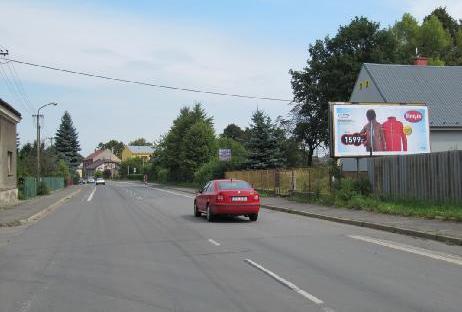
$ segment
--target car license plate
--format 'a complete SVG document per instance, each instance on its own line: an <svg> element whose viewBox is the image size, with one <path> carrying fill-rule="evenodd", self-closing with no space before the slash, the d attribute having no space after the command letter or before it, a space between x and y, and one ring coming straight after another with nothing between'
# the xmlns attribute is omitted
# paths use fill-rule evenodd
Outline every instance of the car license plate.
<svg viewBox="0 0 462 312"><path fill-rule="evenodd" d="M240 202L247 201L247 197L243 196L239 196L239 197L234 196L233 198L232 196L232 201L236 201Z"/></svg>

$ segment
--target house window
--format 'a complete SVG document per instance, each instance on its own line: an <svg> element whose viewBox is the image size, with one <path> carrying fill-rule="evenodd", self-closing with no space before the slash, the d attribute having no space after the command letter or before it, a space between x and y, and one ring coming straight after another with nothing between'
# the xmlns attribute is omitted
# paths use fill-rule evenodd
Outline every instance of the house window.
<svg viewBox="0 0 462 312"><path fill-rule="evenodd" d="M14 174L12 173L13 167L13 153L10 151L8 151L7 154L8 173L8 176L12 176Z"/></svg>

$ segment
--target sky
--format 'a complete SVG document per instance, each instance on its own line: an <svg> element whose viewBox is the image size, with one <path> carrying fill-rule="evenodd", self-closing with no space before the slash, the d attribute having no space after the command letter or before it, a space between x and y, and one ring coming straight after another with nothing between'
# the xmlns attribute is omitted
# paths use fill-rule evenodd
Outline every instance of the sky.
<svg viewBox="0 0 462 312"><path fill-rule="evenodd" d="M28 62L102 75L186 88L286 99L292 99L289 70L304 68L308 56L307 50L310 43L336 33L339 26L346 24L356 16L365 16L385 27L391 25L407 11L420 20L437 6L445 6L453 17L462 18L462 1L456 0L441 1L415 0L354 1L332 0L321 1L301 0L275 0L131 1L110 0L106 1L0 1L0 49L8 49L10 58ZM21 144L35 140L34 114L40 106L50 102L57 102L59 106L50 106L41 111L44 115L42 138L54 137L64 111L70 112L79 136L83 156L94 151L99 142L115 139L125 142L141 137L153 142L167 132L182 107L201 103L209 115L213 116L216 133L220 134L229 122L244 127L249 125L251 115L257 108L263 110L273 118L287 115L291 107L285 102L246 99L184 92L106 81L9 63L0 65L0 97L21 112L23 118L18 128Z"/></svg>

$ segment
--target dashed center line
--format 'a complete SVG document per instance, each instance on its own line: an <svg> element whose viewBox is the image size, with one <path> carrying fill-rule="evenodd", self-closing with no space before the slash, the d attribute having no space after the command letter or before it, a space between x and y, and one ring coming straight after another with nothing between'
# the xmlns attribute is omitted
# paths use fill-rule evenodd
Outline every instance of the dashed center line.
<svg viewBox="0 0 462 312"><path fill-rule="evenodd" d="M195 197L193 196L192 196L184 194L174 192L162 189L152 187L152 189L172 194L179 196L180 196L193 199Z"/></svg>
<svg viewBox="0 0 462 312"><path fill-rule="evenodd" d="M254 267L268 275L280 283L292 290L301 295L310 301L318 305L324 304L324 302L320 299L316 297L304 290L299 288L298 286L287 280L281 277L275 273L265 268L259 264L249 259L245 259L244 261L250 265Z"/></svg>
<svg viewBox="0 0 462 312"><path fill-rule="evenodd" d="M92 200L93 197L96 190L96 187L94 187L87 200L88 202Z"/></svg>
<svg viewBox="0 0 462 312"><path fill-rule="evenodd" d="M394 249L428 257L434 259L439 260L458 265L462 265L462 257L454 255L442 253L409 245L393 242L385 240L376 239L371 237L356 235L347 235L351 238L371 243Z"/></svg>
<svg viewBox="0 0 462 312"><path fill-rule="evenodd" d="M212 244L216 246L221 246L221 244L216 241L212 239L208 239L208 241Z"/></svg>

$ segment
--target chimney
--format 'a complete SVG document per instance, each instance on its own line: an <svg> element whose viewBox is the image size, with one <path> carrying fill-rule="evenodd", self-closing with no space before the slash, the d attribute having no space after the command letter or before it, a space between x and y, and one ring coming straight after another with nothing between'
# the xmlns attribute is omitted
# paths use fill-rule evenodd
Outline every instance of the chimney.
<svg viewBox="0 0 462 312"><path fill-rule="evenodd" d="M414 65L419 66L427 66L428 64L428 59L427 57L417 56L414 62Z"/></svg>

